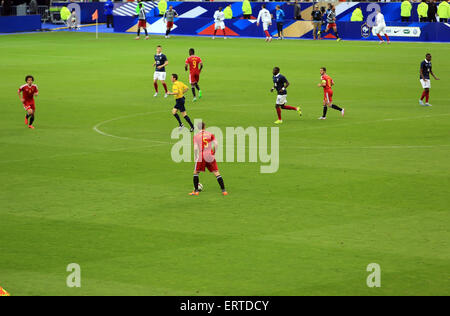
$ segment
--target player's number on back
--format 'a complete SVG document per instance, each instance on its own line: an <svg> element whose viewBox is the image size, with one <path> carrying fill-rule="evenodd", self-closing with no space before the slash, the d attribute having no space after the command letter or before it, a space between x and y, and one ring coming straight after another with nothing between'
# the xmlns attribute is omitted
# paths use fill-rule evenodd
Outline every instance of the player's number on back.
<svg viewBox="0 0 450 316"><path fill-rule="evenodd" d="M197 68L197 61L195 60L193 60L192 65L193 63L193 68Z"/></svg>

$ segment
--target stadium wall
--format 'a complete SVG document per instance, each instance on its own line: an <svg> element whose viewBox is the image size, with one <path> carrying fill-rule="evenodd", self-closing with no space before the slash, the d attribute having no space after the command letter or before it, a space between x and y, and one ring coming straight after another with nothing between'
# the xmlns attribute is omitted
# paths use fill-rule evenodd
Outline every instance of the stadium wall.
<svg viewBox="0 0 450 316"><path fill-rule="evenodd" d="M339 32L344 39L357 40L379 40L372 32L376 11L379 7L384 14L388 26L387 31L394 41L423 41L450 42L450 23L419 23L417 13L417 3L413 4L411 22L407 23L400 22L400 2L383 3L363 2L338 2L336 8ZM227 32L230 36L255 37L264 37L262 29L256 27L255 20L242 20L242 2L175 2L168 2L179 14L180 18L175 19L175 24L172 34L185 35L212 35L213 29L213 13L219 7L225 7L228 3L232 5L234 19L226 20ZM307 39L312 38L312 27L310 22L293 20L293 6L283 2L266 2L267 9L274 14L276 5L280 5L285 12L287 18L284 24L284 35L289 38L302 38ZM115 3L114 16L114 32L136 32L137 23L135 15L136 1L126 3ZM165 28L163 21L158 15L157 2L144 2L147 10L148 29L151 34L164 34ZM106 18L103 11L104 3L97 3L79 3L81 12L81 23L92 23L91 17L96 9L99 13L99 22L105 22ZM364 16L364 22L350 22L350 18L353 11L357 6L361 6ZM312 7L312 2L301 3L302 13L302 18L306 20L310 19ZM251 2L253 13L253 17L257 16L263 2ZM276 35L276 27L274 22L270 29L271 35ZM334 39L333 34L322 34L325 38ZM59 3L56 5L67 5L70 3Z"/></svg>
<svg viewBox="0 0 450 316"><path fill-rule="evenodd" d="M0 33L28 32L39 30L41 29L41 15L29 15L27 16L0 16Z"/></svg>

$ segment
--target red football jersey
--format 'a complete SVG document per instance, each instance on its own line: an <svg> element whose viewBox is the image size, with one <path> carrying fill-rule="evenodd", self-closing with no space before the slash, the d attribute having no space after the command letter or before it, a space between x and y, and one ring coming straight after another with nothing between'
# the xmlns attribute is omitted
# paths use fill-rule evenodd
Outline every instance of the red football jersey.
<svg viewBox="0 0 450 316"><path fill-rule="evenodd" d="M212 143L215 142L215 135L207 131L201 131L194 136L194 144L196 144L198 149L199 149L199 157L198 157L200 161L204 161L211 162L215 160L214 154L215 152L214 148Z"/></svg>
<svg viewBox="0 0 450 316"><path fill-rule="evenodd" d="M325 89L323 90L332 90L332 86L334 83L333 79L329 76L326 74L321 76L321 80L325 80L326 81L325 85L326 84L323 88Z"/></svg>
<svg viewBox="0 0 450 316"><path fill-rule="evenodd" d="M200 57L193 55L187 58L185 63L189 65L190 72L193 73L200 73L199 64L203 62L202 61Z"/></svg>
<svg viewBox="0 0 450 316"><path fill-rule="evenodd" d="M38 91L37 85L33 84L30 86L27 84L25 84L20 87L18 91L19 93L22 92L22 95L25 100L26 101L30 101L34 100L34 96Z"/></svg>

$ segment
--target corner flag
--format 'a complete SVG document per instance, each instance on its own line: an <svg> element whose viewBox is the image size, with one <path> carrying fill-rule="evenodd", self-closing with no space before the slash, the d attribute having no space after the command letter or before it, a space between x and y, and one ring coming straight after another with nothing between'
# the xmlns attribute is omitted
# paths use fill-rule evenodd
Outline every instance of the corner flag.
<svg viewBox="0 0 450 316"><path fill-rule="evenodd" d="M98 39L98 10L94 10L96 11L92 14L92 20L95 20L96 22L96 39Z"/></svg>

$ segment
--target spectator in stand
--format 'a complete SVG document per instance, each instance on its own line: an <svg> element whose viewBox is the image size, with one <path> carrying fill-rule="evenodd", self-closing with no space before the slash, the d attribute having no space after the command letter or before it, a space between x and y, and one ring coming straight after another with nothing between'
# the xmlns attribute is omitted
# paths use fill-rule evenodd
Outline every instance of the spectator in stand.
<svg viewBox="0 0 450 316"><path fill-rule="evenodd" d="M410 21L412 6L411 2L408 0L404 0L401 5L401 21L404 22L408 22Z"/></svg>
<svg viewBox="0 0 450 316"><path fill-rule="evenodd" d="M438 9L438 11L437 12L439 17L439 21L442 22L446 23L450 17L450 5L448 2L444 1L443 1L439 4Z"/></svg>
<svg viewBox="0 0 450 316"><path fill-rule="evenodd" d="M437 22L436 16L437 12L437 6L434 0L429 0L428 5L428 9L427 13L428 17L428 22Z"/></svg>
<svg viewBox="0 0 450 316"><path fill-rule="evenodd" d="M283 26L285 15L284 11L281 9L280 5L277 5L276 8L276 20L278 35L278 40L283 39L284 39L283 28Z"/></svg>
<svg viewBox="0 0 450 316"><path fill-rule="evenodd" d="M9 16L11 13L12 0L4 0L2 1L3 15L5 16Z"/></svg>
<svg viewBox="0 0 450 316"><path fill-rule="evenodd" d="M320 39L321 28L322 22L322 14L320 10L319 9L317 4L316 3L313 7L313 10L311 14L312 18L313 30L313 36L314 40L319 39Z"/></svg>
<svg viewBox="0 0 450 316"><path fill-rule="evenodd" d="M231 4L229 5L224 9L224 13L225 19L232 19L233 17L233 13L232 9Z"/></svg>
<svg viewBox="0 0 450 316"><path fill-rule="evenodd" d="M428 20L428 5L425 0L421 0L423 1L418 5L417 10L418 15L419 17L419 21L422 22L427 22Z"/></svg>
<svg viewBox="0 0 450 316"><path fill-rule="evenodd" d="M161 0L161 2L160 0L158 4L159 16L162 17L163 17L165 13L167 10L167 4L166 0Z"/></svg>
<svg viewBox="0 0 450 316"><path fill-rule="evenodd" d="M354 22L362 22L364 19L364 17L360 6L359 6L353 11L350 22L351 21Z"/></svg>
<svg viewBox="0 0 450 316"><path fill-rule="evenodd" d="M301 6L299 2L297 1L299 0L295 0L294 7L294 19L297 20L302 20L301 13Z"/></svg>
<svg viewBox="0 0 450 316"><path fill-rule="evenodd" d="M252 14L252 8L249 0L244 0L242 4L242 10L244 19L250 19Z"/></svg>
<svg viewBox="0 0 450 316"><path fill-rule="evenodd" d="M36 15L38 10L38 5L36 0L31 0L29 5L29 9L30 15Z"/></svg>
<svg viewBox="0 0 450 316"><path fill-rule="evenodd" d="M327 18L326 9L323 5L320 9L322 16L322 21L320 29L318 35L320 39L321 35L321 33L325 30L322 28L326 27L327 22Z"/></svg>
<svg viewBox="0 0 450 316"><path fill-rule="evenodd" d="M107 28L110 28L110 24L113 28L114 26L113 17L113 13L114 5L111 0L107 0L104 6L104 13L106 17Z"/></svg>

